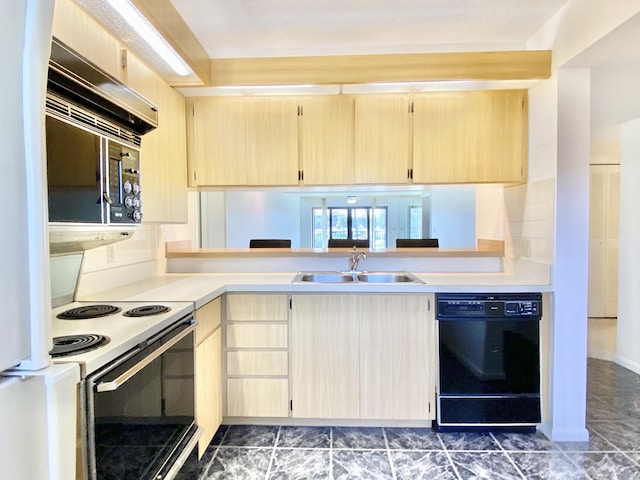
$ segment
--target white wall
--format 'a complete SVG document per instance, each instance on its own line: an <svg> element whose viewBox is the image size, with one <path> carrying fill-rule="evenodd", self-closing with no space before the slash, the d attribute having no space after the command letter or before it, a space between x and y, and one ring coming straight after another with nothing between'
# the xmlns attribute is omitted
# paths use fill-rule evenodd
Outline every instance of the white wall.
<svg viewBox="0 0 640 480"><path fill-rule="evenodd" d="M638 240L640 236L640 216L637 209L640 204L640 189L638 185L640 181L640 118L624 124L621 128L620 139L620 217L626 220L620 222L619 256L622 260L619 265L619 276L617 350L616 361L622 365L640 374L640 350L639 346L640 332L640 322L638 314L638 292L640 292L640 249L638 249Z"/></svg>
<svg viewBox="0 0 640 480"><path fill-rule="evenodd" d="M476 241L476 192L474 186L449 186L445 187L433 187L431 194L431 226L430 237L439 239L439 247L444 248L474 248Z"/></svg>

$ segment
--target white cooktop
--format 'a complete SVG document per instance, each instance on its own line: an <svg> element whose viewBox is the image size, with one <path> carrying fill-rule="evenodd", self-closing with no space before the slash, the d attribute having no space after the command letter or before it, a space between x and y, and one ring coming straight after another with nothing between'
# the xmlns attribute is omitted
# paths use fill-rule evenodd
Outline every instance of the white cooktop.
<svg viewBox="0 0 640 480"><path fill-rule="evenodd" d="M73 362L81 364L81 370L85 375L93 372L165 328L193 312L195 305L191 302L75 302L52 309L52 331L53 337L86 334L106 335L110 339L109 343L87 352L51 359L55 363L66 363ZM98 318L71 320L57 318L58 314L70 309L98 304L109 305L121 308L120 312ZM128 310L151 305L163 305L169 307L169 311L155 315L143 317L127 317L122 314Z"/></svg>

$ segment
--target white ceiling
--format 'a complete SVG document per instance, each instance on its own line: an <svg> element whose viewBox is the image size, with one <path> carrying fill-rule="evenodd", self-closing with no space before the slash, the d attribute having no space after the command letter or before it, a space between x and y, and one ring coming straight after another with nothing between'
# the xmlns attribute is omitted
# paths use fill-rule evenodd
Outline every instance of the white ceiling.
<svg viewBox="0 0 640 480"><path fill-rule="evenodd" d="M362 54L524 49L526 40L542 26L567 0L170 0L211 58Z"/></svg>

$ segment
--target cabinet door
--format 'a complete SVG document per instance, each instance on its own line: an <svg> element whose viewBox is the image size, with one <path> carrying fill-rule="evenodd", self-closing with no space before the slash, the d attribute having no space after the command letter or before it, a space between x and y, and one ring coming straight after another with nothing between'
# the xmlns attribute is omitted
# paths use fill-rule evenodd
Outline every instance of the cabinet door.
<svg viewBox="0 0 640 480"><path fill-rule="evenodd" d="M471 183L494 182L524 182L526 178L527 136L527 103L526 90L507 91L436 92L422 94L414 96L413 152L413 183Z"/></svg>
<svg viewBox="0 0 640 480"><path fill-rule="evenodd" d="M355 180L354 171L354 98L350 96L330 96L306 97L301 99L302 114L300 123L301 157L301 168L303 172L303 181L305 185L322 185L353 184Z"/></svg>
<svg viewBox="0 0 640 480"><path fill-rule="evenodd" d="M355 98L355 175L356 183L365 184L381 183L386 184L402 184L408 182L408 172L411 156L411 131L412 117L410 113L410 97L403 95L362 95Z"/></svg>
<svg viewBox="0 0 640 480"><path fill-rule="evenodd" d="M435 387L435 380L433 376L434 352L435 346L432 335L434 322L427 317L428 301L426 296L367 295L359 297L362 319L360 325L360 417L364 419L376 419L413 420L434 418L433 398Z"/></svg>
<svg viewBox="0 0 640 480"><path fill-rule="evenodd" d="M298 185L298 101L294 98L249 98L245 99L245 113L247 121L247 144L246 148L247 166L247 185Z"/></svg>
<svg viewBox="0 0 640 480"><path fill-rule="evenodd" d="M215 332L208 336L201 344L196 347L195 355L196 373L196 423L205 430L199 441L198 448L198 455L200 459L222 421L222 397L221 360L222 356L221 347L221 330L219 327Z"/></svg>
<svg viewBox="0 0 640 480"><path fill-rule="evenodd" d="M295 295L292 300L291 371L292 416L302 418L359 418L359 397L358 393L359 373L359 327L356 296L340 295Z"/></svg>
<svg viewBox="0 0 640 480"><path fill-rule="evenodd" d="M232 97L196 97L188 99L187 105L187 130L189 161L189 186L224 185L247 185L247 163L246 154L247 123L244 111L244 103L242 98Z"/></svg>
<svg viewBox="0 0 640 480"><path fill-rule="evenodd" d="M134 55L129 54L127 63L126 78L128 85L156 105L158 109L158 127L142 137L140 154L143 207L143 218L145 222L186 223L188 219L186 135L185 114L185 98L172 88L158 75Z"/></svg>

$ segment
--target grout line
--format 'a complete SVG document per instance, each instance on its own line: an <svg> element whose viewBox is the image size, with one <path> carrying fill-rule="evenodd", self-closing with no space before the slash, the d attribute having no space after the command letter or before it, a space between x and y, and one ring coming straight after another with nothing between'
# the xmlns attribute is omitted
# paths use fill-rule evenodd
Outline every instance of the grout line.
<svg viewBox="0 0 640 480"><path fill-rule="evenodd" d="M397 480L397 478L394 463L392 459L391 452L385 428L383 426L382 430L387 456L390 466L393 480Z"/></svg>
<svg viewBox="0 0 640 480"><path fill-rule="evenodd" d="M458 480L462 480L461 474L460 474L456 465L453 461L452 459L449 451L444 444L444 443L439 433L435 433L441 445L442 449L442 450L445 454L450 464L451 465Z"/></svg>
<svg viewBox="0 0 640 480"><path fill-rule="evenodd" d="M334 479L333 470L333 427L330 427L329 436L330 443L329 446L329 479L332 480Z"/></svg>
<svg viewBox="0 0 640 480"><path fill-rule="evenodd" d="M276 447L278 443L280 435L281 430L281 426L278 426L278 431L277 429L276 437L272 451L267 471L265 476L265 480L269 478L274 460L276 451Z"/></svg>

